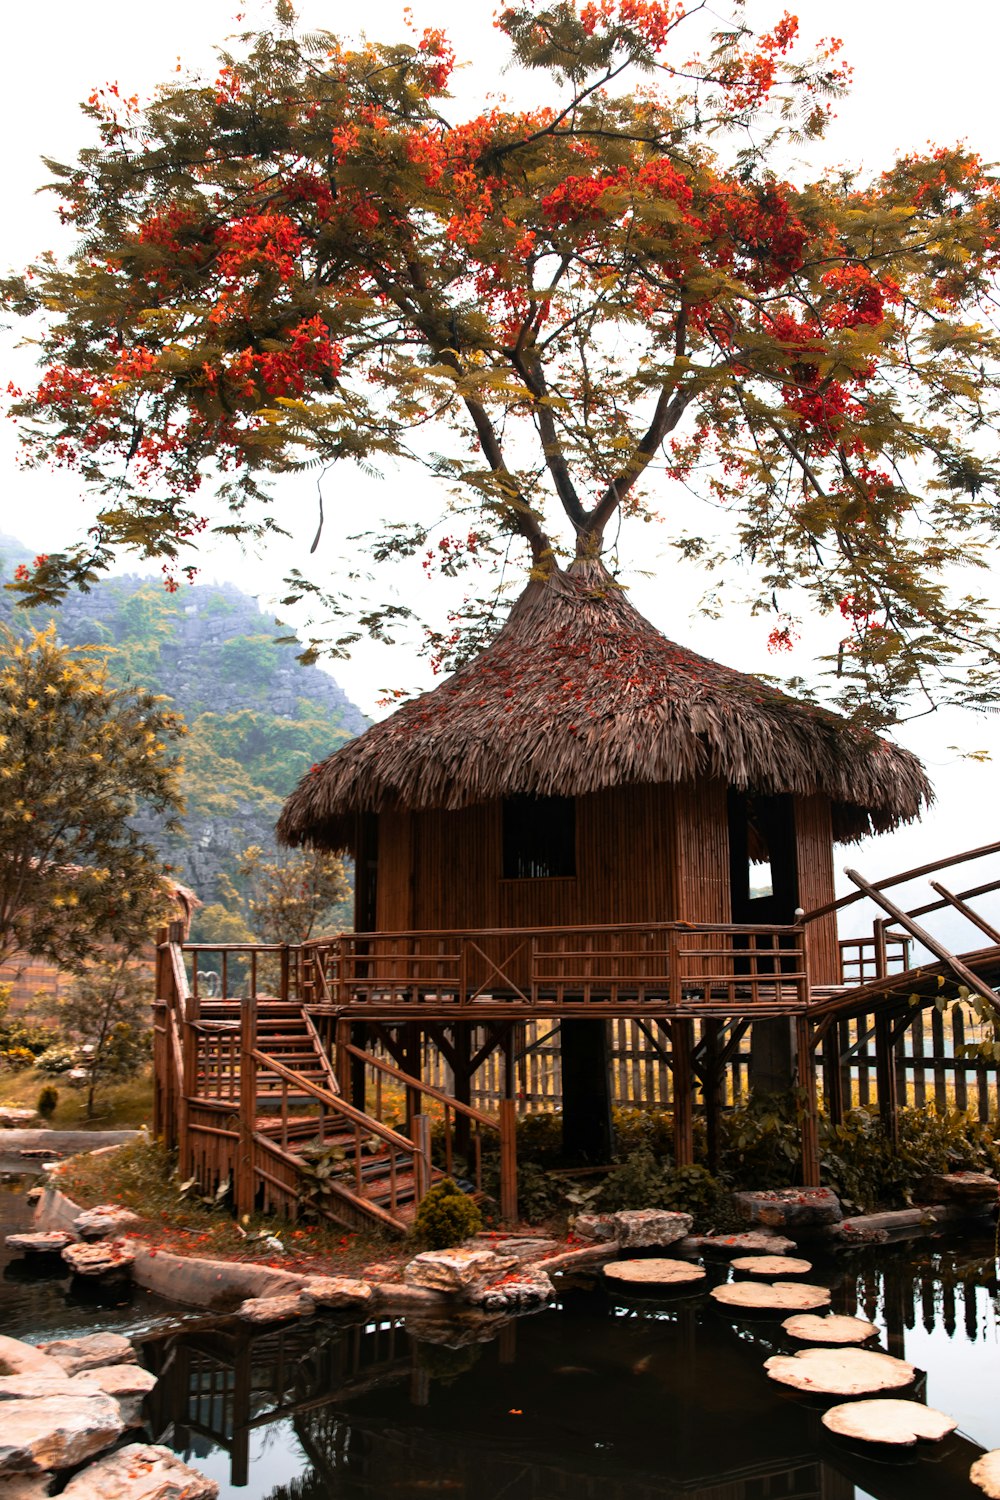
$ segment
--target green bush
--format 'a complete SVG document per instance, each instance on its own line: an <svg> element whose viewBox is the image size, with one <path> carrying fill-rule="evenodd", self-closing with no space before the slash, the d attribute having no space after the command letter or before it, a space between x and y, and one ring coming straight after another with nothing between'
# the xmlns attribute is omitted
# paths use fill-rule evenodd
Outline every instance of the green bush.
<svg viewBox="0 0 1000 1500"><path fill-rule="evenodd" d="M673 1160L673 1115L671 1111L615 1108L613 1112L613 1122L616 1153L620 1158L625 1158L640 1147L647 1147L661 1161L668 1162Z"/></svg>
<svg viewBox="0 0 1000 1500"><path fill-rule="evenodd" d="M737 1219L728 1187L701 1165L678 1167L659 1164L649 1146L640 1146L615 1167L604 1183L597 1205L601 1211L653 1208L690 1213L697 1231L735 1227Z"/></svg>
<svg viewBox="0 0 1000 1500"><path fill-rule="evenodd" d="M942 1116L917 1108L898 1111L898 1143L893 1143L885 1134L877 1113L860 1107L849 1112L838 1127L823 1121L821 1133L823 1180L848 1204L865 1210L908 1207L920 1181L931 1174L961 1169L981 1170L996 1174L1000 1168L1000 1147L995 1139L995 1124L983 1124L956 1110Z"/></svg>
<svg viewBox="0 0 1000 1500"><path fill-rule="evenodd" d="M42 1087L39 1093L36 1105L37 1113L44 1119L49 1119L53 1116L58 1105L59 1097L58 1091L53 1085L49 1084Z"/></svg>
<svg viewBox="0 0 1000 1500"><path fill-rule="evenodd" d="M32 1066L34 1062L34 1055L28 1048L17 1046L0 1051L0 1060L10 1071L20 1071Z"/></svg>
<svg viewBox="0 0 1000 1500"><path fill-rule="evenodd" d="M477 1233L482 1227L482 1215L477 1205L459 1189L451 1179L447 1178L433 1185L418 1207L414 1225L416 1239L431 1249L449 1248Z"/></svg>
<svg viewBox="0 0 1000 1500"><path fill-rule="evenodd" d="M751 1096L746 1103L719 1114L719 1157L723 1175L731 1187L738 1190L771 1190L801 1184L801 1128L797 1096L793 1094Z"/></svg>
<svg viewBox="0 0 1000 1500"><path fill-rule="evenodd" d="M76 1065L78 1058L78 1050L75 1046L60 1043L47 1047L35 1060L35 1065L40 1071L53 1074L60 1074L68 1071Z"/></svg>

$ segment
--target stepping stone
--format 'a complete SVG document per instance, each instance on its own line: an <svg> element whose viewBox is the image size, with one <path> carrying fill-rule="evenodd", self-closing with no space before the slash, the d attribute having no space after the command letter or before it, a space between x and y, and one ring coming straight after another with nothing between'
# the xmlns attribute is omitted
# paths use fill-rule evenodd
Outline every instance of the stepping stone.
<svg viewBox="0 0 1000 1500"><path fill-rule="evenodd" d="M736 1257L731 1263L734 1270L768 1278L774 1278L789 1275L805 1275L813 1269L811 1262L800 1258L781 1255L760 1254L756 1255Z"/></svg>
<svg viewBox="0 0 1000 1500"><path fill-rule="evenodd" d="M839 1222L843 1217L839 1199L829 1188L807 1187L796 1187L787 1189L736 1192L732 1198L739 1212L753 1223L791 1232L819 1227Z"/></svg>
<svg viewBox="0 0 1000 1500"><path fill-rule="evenodd" d="M957 1429L957 1420L941 1412L914 1401L895 1399L878 1399L851 1402L835 1406L822 1415L823 1425L838 1435L866 1442L912 1447L919 1439L939 1441Z"/></svg>
<svg viewBox="0 0 1000 1500"><path fill-rule="evenodd" d="M76 1275L94 1278L127 1273L135 1260L136 1250L125 1241L102 1241L94 1243L72 1243L61 1251L62 1258Z"/></svg>
<svg viewBox="0 0 1000 1500"><path fill-rule="evenodd" d="M0 1429L0 1477L11 1473L55 1470L74 1467L111 1446L125 1430L117 1402L102 1393L90 1393L5 1401Z"/></svg>
<svg viewBox="0 0 1000 1500"><path fill-rule="evenodd" d="M662 1286L686 1284L704 1280L706 1275L705 1270L688 1262L672 1259L655 1258L615 1261L604 1266L604 1276L610 1280L636 1286Z"/></svg>
<svg viewBox="0 0 1000 1500"><path fill-rule="evenodd" d="M690 1233L693 1221L691 1214L655 1209L618 1211L612 1215L615 1228L615 1235L623 1248L634 1248L668 1246L683 1238Z"/></svg>
<svg viewBox="0 0 1000 1500"><path fill-rule="evenodd" d="M783 1254L796 1248L795 1241L770 1229L757 1229L728 1235L698 1235L686 1237L683 1243L683 1250L700 1254L707 1253L732 1256L742 1254Z"/></svg>
<svg viewBox="0 0 1000 1500"><path fill-rule="evenodd" d="M875 1325L867 1321L849 1316L832 1314L821 1316L806 1313L788 1318L782 1325L783 1330L793 1338L812 1344L852 1345L864 1343L879 1333Z"/></svg>
<svg viewBox="0 0 1000 1500"><path fill-rule="evenodd" d="M836 1349L824 1348L808 1348L793 1355L774 1355L765 1361L765 1369L772 1380L806 1392L847 1396L868 1395L879 1391L903 1389L913 1383L917 1372L912 1364L883 1353L853 1348Z"/></svg>
<svg viewBox="0 0 1000 1500"><path fill-rule="evenodd" d="M112 1204L105 1204L82 1212L74 1219L74 1227L82 1238L89 1239L97 1239L118 1233L139 1223L139 1216L131 1210Z"/></svg>
<svg viewBox="0 0 1000 1500"><path fill-rule="evenodd" d="M268 1326L310 1316L314 1313L316 1305L312 1298L304 1292L245 1299L236 1310L237 1317L256 1326Z"/></svg>
<svg viewBox="0 0 1000 1500"><path fill-rule="evenodd" d="M970 1469L970 1481L977 1486L992 1500L1000 1500L1000 1449L994 1449L977 1459Z"/></svg>
<svg viewBox="0 0 1000 1500"><path fill-rule="evenodd" d="M73 1338L53 1340L38 1346L40 1353L53 1359L70 1375L110 1365L136 1363L136 1353L130 1341L122 1335L105 1332Z"/></svg>
<svg viewBox="0 0 1000 1500"><path fill-rule="evenodd" d="M45 1254L56 1255L75 1241L75 1236L66 1232L53 1230L49 1231L17 1233L6 1235L5 1243L8 1248L28 1254Z"/></svg>
<svg viewBox="0 0 1000 1500"><path fill-rule="evenodd" d="M830 1305L830 1293L827 1288L806 1283L787 1282L759 1283L752 1280L725 1284L711 1289L710 1295L722 1305L739 1309L785 1311L807 1311Z"/></svg>
<svg viewBox="0 0 1000 1500"><path fill-rule="evenodd" d="M165 1447L151 1444L131 1444L98 1461L70 1480L63 1493L67 1500L215 1500L219 1488L217 1483L184 1463Z"/></svg>

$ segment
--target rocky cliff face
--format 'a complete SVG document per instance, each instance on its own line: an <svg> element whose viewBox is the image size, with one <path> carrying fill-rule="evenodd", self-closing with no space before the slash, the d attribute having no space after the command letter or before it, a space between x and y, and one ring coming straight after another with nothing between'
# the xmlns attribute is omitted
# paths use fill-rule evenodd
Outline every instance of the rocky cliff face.
<svg viewBox="0 0 1000 1500"><path fill-rule="evenodd" d="M105 579L88 594L72 594L55 613L61 638L69 644L95 643L107 649L110 671L118 679L147 687L170 698L190 729L184 744L186 813L184 837L169 836L156 826L143 826L182 880L207 903L218 899L218 876L249 843L273 847L273 826L282 802L309 765L333 751L339 742L363 731L369 722L326 671L296 661L297 645L277 643L281 628L250 596L231 583L195 585L169 595L157 580L130 576ZM0 536L0 577L9 577L17 563L31 557L14 538ZM0 592L0 617L16 627L25 623L24 614ZM31 624L46 625L49 616L33 611Z"/></svg>

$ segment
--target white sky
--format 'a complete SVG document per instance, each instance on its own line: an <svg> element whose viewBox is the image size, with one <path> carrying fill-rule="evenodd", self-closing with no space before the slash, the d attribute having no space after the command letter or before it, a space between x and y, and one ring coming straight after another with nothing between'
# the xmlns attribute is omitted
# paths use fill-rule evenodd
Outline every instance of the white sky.
<svg viewBox="0 0 1000 1500"><path fill-rule="evenodd" d="M91 137L76 105L96 85L111 79L142 97L173 74L177 61L212 69L214 45L239 28L237 10L251 19L264 13L258 0L175 0L156 6L125 0L51 0L43 7L5 5L3 27L7 65L0 101L4 218L0 235L0 266L16 267L61 240L50 195L33 195L45 175L41 154L67 160ZM966 139L990 161L1000 161L1000 115L996 107L995 62L1000 42L1000 7L992 0L953 0L945 6L925 0L786 0L799 17L804 39L839 34L856 75L853 90L812 163L849 162L876 172L897 150ZM1000 717L937 714L904 728L897 737L921 754L938 789L939 805L922 826L850 854L850 861L873 875L1000 837L997 801ZM379 484L363 484L335 476L327 485L327 530L317 555L307 556L316 523L314 480L307 476L281 485L282 520L292 535L288 543L269 545L265 558L246 558L231 545L205 547L202 578L229 578L255 593L274 596L289 565L319 577L334 566L342 534L355 529L365 503L390 510L426 490L428 511L435 506L431 480L410 473ZM633 598L667 635L751 672L809 671L807 644L777 662L765 652L769 622L732 616L710 623L691 614L706 579L681 575L666 546L666 535L681 528L675 515L662 530L641 528L635 558L654 578L634 580ZM0 433L0 528L40 551L55 550L82 531L88 514L73 483L61 475L24 475L15 466L15 434L8 423ZM492 26L493 0L411 0L416 26L444 25L471 66L459 75L457 91L472 113L483 95L513 87L492 71L500 51ZM366 646L333 670L352 698L374 716L383 687L431 685L429 669L412 651ZM372 39L403 37L402 4L387 0L348 5L341 0L299 0L303 24L351 34L360 18ZM30 364L6 339L0 382L31 380ZM777 17L782 5L749 0L749 20L765 27ZM993 749L997 760L985 766L962 760L950 746ZM986 879L975 866L966 883Z"/></svg>

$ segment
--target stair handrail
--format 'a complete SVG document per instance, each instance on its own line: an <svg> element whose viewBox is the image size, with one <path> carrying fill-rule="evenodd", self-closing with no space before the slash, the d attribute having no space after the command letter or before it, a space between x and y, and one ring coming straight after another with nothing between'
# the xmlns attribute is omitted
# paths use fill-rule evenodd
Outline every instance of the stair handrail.
<svg viewBox="0 0 1000 1500"><path fill-rule="evenodd" d="M937 958L951 969L958 981L983 999L996 1017L1000 1020L1000 1003L996 994L961 960L886 896L881 889L871 884L855 870L848 868L844 871L859 889L859 896L868 897L884 910Z"/></svg>
<svg viewBox="0 0 1000 1500"><path fill-rule="evenodd" d="M419 1149L415 1142L350 1104L341 1095L335 1095L281 1063L277 1059L255 1047L251 1053L256 1062L272 1070L304 1093L313 1097L331 1109L397 1148L414 1155Z"/></svg>
<svg viewBox="0 0 1000 1500"><path fill-rule="evenodd" d="M943 858L913 868L870 884L870 890L880 892L900 884L904 884L921 876L1000 852L1000 841L992 843ZM861 889L802 913L798 920L800 924L808 924L822 917L838 911L867 897L870 891ZM985 891L966 892L965 895L980 894ZM852 872L845 870L849 877Z"/></svg>
<svg viewBox="0 0 1000 1500"><path fill-rule="evenodd" d="M418 1090L471 1119L492 1129L500 1130L500 1120L479 1110L474 1106L466 1104L434 1085L429 1084L374 1055L349 1043L343 1043L343 1050L350 1055L387 1074L414 1091Z"/></svg>
<svg viewBox="0 0 1000 1500"><path fill-rule="evenodd" d="M443 1106L481 1125L498 1132L500 1144L500 1182L499 1189L501 1218L506 1223L515 1223L517 1218L516 1117L516 1108L513 1099L501 1099L499 1116L495 1118L457 1099L446 1092L347 1042L340 1045L345 1053L386 1074L414 1091L418 1091L439 1101ZM477 1159L477 1173L481 1164Z"/></svg>

